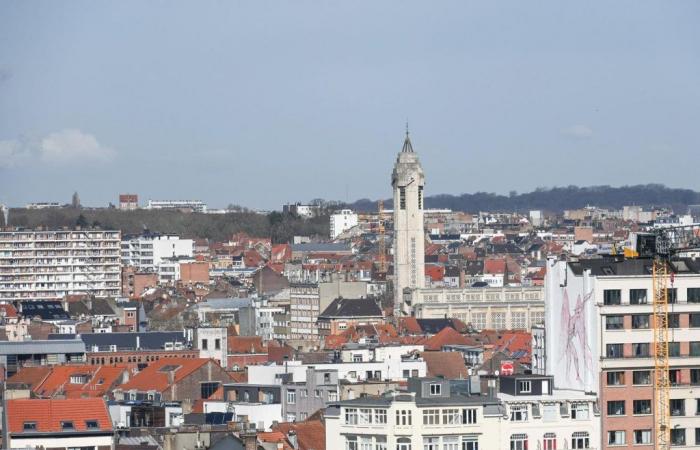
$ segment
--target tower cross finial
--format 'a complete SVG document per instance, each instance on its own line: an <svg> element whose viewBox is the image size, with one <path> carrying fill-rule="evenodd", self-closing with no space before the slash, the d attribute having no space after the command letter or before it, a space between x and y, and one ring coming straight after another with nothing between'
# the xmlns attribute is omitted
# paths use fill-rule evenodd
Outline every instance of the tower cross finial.
<svg viewBox="0 0 700 450"><path fill-rule="evenodd" d="M406 136L410 135L409 134L409 125L408 120L406 120L406 124L405 125L406 129L405 133L406 131Z"/></svg>

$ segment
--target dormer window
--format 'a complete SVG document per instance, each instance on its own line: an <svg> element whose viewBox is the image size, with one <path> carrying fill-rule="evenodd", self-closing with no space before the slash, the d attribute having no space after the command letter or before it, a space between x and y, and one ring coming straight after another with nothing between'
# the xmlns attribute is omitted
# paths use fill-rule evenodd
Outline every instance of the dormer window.
<svg viewBox="0 0 700 450"><path fill-rule="evenodd" d="M66 431L67 430L71 430L75 429L73 421L63 421L62 420L61 425L62 430Z"/></svg>
<svg viewBox="0 0 700 450"><path fill-rule="evenodd" d="M85 423L85 425L88 430L92 430L99 429L99 422L96 420L86 420Z"/></svg>
<svg viewBox="0 0 700 450"><path fill-rule="evenodd" d="M70 378L70 383L73 384L83 384L87 383L89 377L85 374L72 374Z"/></svg>
<svg viewBox="0 0 700 450"><path fill-rule="evenodd" d="M441 384L437 383L431 383L429 388L430 390L430 395L437 396L441 395L441 388L442 388Z"/></svg>
<svg viewBox="0 0 700 450"><path fill-rule="evenodd" d="M37 427L36 422L24 422L23 425L23 431L36 431Z"/></svg>

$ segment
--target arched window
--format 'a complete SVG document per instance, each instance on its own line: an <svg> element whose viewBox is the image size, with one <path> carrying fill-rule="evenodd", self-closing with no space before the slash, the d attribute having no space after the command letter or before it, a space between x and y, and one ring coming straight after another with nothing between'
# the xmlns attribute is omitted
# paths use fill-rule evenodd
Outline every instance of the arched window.
<svg viewBox="0 0 700 450"><path fill-rule="evenodd" d="M589 433L587 432L574 432L572 435L572 449L588 449L590 444Z"/></svg>
<svg viewBox="0 0 700 450"><path fill-rule="evenodd" d="M510 450L528 450L528 441L527 434L519 433L521 434L514 434L510 436Z"/></svg>
<svg viewBox="0 0 700 450"><path fill-rule="evenodd" d="M555 450L557 449L557 445L556 434L554 433L548 432L543 435L543 441L542 450Z"/></svg>

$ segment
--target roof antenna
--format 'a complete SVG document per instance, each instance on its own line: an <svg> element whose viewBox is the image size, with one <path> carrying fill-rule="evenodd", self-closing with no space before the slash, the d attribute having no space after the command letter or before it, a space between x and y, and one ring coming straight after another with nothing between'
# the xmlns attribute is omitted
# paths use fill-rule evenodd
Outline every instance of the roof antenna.
<svg viewBox="0 0 700 450"><path fill-rule="evenodd" d="M408 138L409 134L409 125L408 120L407 118L405 126L406 128L406 135Z"/></svg>

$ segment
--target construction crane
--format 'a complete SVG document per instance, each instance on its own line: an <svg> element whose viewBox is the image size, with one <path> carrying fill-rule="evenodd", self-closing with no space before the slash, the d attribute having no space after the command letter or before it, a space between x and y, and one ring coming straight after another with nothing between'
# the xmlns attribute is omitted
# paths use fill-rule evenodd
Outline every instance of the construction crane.
<svg viewBox="0 0 700 450"><path fill-rule="evenodd" d="M379 272L384 274L387 272L386 263L386 254L385 231L383 216L384 209L383 206L383 200L380 199L378 202L378 244L379 250Z"/></svg>
<svg viewBox="0 0 700 450"><path fill-rule="evenodd" d="M700 235L698 226L688 225L657 228L652 233L635 235L635 248L625 250L625 255L635 257L653 257L652 273L653 291L653 308L652 315L654 359L655 439L657 450L668 450L670 446L669 399L670 389L668 340L669 335L668 318L668 285L673 282L673 264L672 259L680 253L700 249Z"/></svg>

